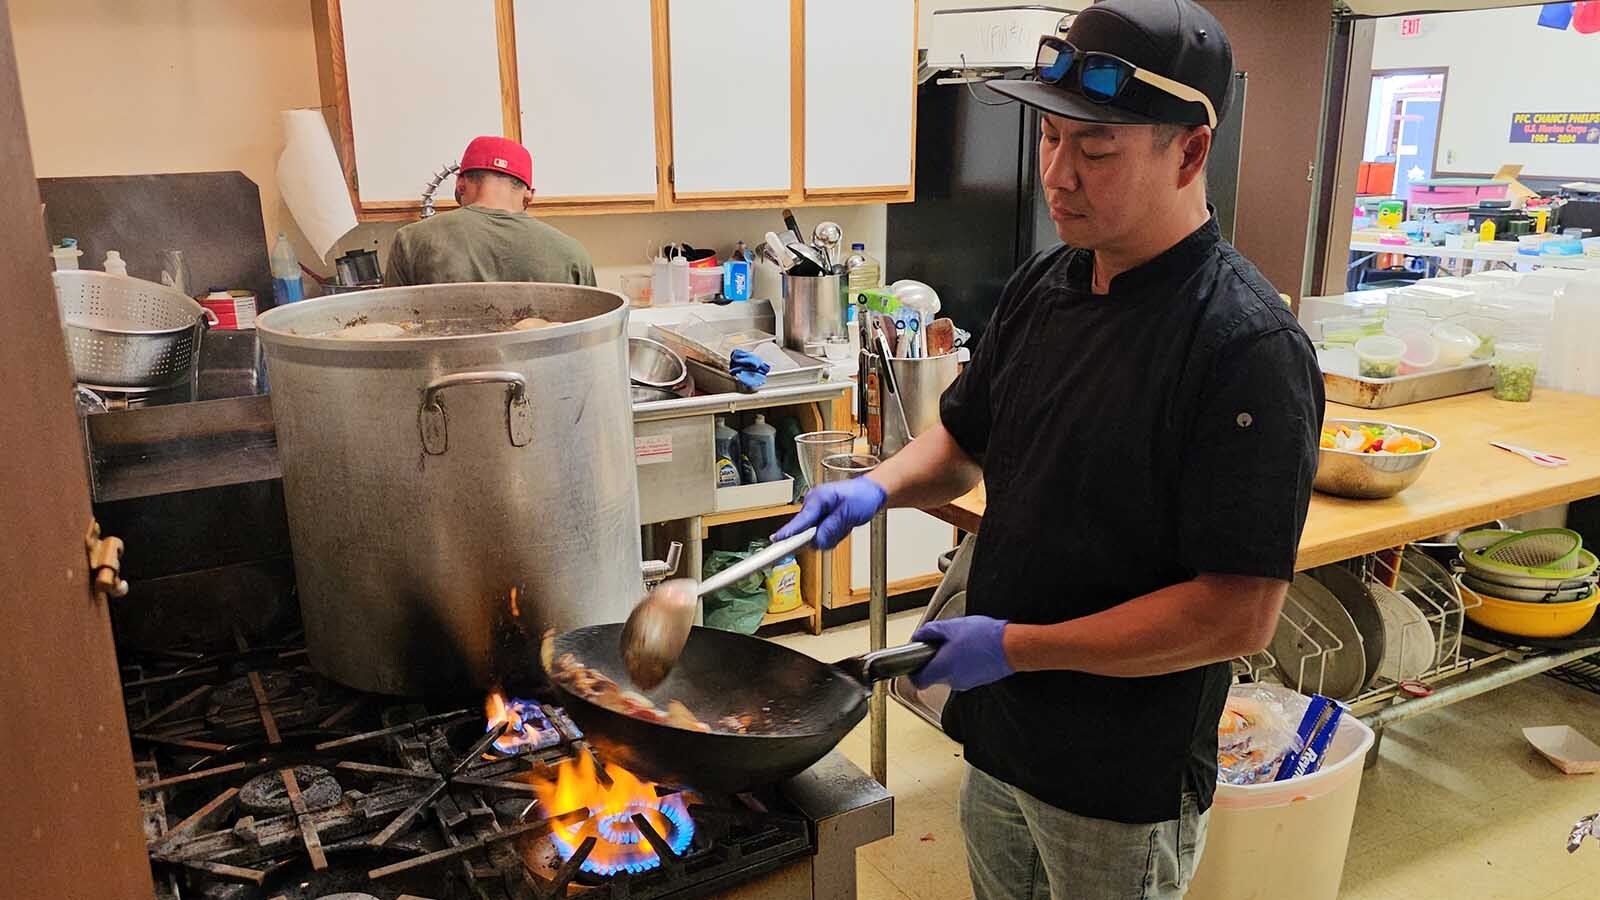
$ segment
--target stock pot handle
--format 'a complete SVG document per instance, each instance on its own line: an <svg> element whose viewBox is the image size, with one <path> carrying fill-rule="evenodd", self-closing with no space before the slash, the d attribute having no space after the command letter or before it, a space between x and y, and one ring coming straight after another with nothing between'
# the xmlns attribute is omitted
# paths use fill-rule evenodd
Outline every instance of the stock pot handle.
<svg viewBox="0 0 1600 900"><path fill-rule="evenodd" d="M484 384L507 384L507 432L511 445L519 447L526 446L532 440L532 416L527 394L527 380L522 374L512 371L474 371L449 374L435 378L424 387L419 415L419 431L425 452L430 455L443 455L448 448L447 419L445 408L439 396L446 388Z"/></svg>

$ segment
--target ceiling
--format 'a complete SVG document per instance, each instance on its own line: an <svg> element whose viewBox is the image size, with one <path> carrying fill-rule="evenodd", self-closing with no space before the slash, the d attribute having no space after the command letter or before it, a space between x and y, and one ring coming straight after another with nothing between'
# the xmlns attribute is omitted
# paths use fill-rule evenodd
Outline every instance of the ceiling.
<svg viewBox="0 0 1600 900"><path fill-rule="evenodd" d="M1355 16L1370 17L1433 12L1445 12L1520 6L1541 5L1545 0L1334 0L1335 10Z"/></svg>

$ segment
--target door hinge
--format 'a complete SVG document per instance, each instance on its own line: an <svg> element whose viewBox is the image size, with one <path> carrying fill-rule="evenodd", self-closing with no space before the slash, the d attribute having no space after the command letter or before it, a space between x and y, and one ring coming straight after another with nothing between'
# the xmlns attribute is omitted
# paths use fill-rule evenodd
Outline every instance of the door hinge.
<svg viewBox="0 0 1600 900"><path fill-rule="evenodd" d="M92 591L100 602L104 603L110 597L123 597L128 593L129 585L121 576L120 569L124 547L123 541L115 537L102 537L99 523L93 520L85 536L85 544Z"/></svg>
<svg viewBox="0 0 1600 900"><path fill-rule="evenodd" d="M1308 170L1306 179L1308 183L1314 183L1315 161L1308 161Z"/></svg>
<svg viewBox="0 0 1600 900"><path fill-rule="evenodd" d="M668 185L675 185L675 164L669 164L667 172Z"/></svg>

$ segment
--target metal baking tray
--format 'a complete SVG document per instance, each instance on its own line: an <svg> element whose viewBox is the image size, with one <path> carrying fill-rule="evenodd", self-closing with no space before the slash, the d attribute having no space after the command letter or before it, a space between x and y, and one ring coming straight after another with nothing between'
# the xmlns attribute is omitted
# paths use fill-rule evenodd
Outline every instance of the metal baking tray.
<svg viewBox="0 0 1600 900"><path fill-rule="evenodd" d="M829 380L831 371L829 364L793 350L785 349L785 353L798 364L796 369L770 372L762 389L800 386L820 383ZM725 368L706 364L696 359L687 359L692 380L702 389L717 392L746 392Z"/></svg>
<svg viewBox="0 0 1600 900"><path fill-rule="evenodd" d="M698 361L707 365L726 369L733 349L749 349L768 341L777 342L776 335L751 327L746 319L706 320L691 314L682 322L652 325L649 330L649 336L669 346L689 361Z"/></svg>
<svg viewBox="0 0 1600 900"><path fill-rule="evenodd" d="M1401 376L1389 379L1372 379L1354 375L1325 351L1318 354L1322 366L1327 401L1365 409L1382 409L1488 389L1492 387L1494 379L1492 366L1484 360L1446 370Z"/></svg>

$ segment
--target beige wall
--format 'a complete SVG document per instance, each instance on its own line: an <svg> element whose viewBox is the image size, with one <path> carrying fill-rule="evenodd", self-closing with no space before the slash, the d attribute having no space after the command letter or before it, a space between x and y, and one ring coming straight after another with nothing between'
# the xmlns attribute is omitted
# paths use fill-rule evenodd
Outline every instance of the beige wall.
<svg viewBox="0 0 1600 900"><path fill-rule="evenodd" d="M276 230L280 212L273 170L282 141L277 111L320 103L308 0L84 0L68 4L46 0L11 0L10 9L35 169L40 177L238 170L260 185L267 233Z"/></svg>
<svg viewBox="0 0 1600 900"><path fill-rule="evenodd" d="M312 256L277 193L274 174L282 139L278 111L320 104L309 0L86 0L77 4L42 0L11 0L10 6L35 167L41 177L223 170L240 170L260 186L266 236L283 229L295 239L303 262ZM736 240L759 241L764 231L782 228L776 210L646 214L553 218L548 221L582 241L592 254L602 286L615 287L622 272L646 270L646 243L676 240L727 250ZM840 223L850 240L863 240L882 256L886 213L882 204L796 211L804 228L827 217ZM358 226L331 255L356 247L372 247L385 254L396 225ZM430 173L418 172L419 186Z"/></svg>

